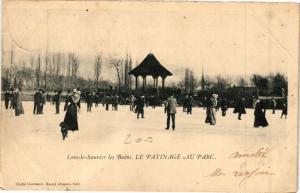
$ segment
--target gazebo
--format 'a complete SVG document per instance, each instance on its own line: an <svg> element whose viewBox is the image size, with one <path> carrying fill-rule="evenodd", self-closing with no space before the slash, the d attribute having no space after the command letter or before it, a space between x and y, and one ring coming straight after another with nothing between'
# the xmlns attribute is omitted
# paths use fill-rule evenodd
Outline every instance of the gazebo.
<svg viewBox="0 0 300 193"><path fill-rule="evenodd" d="M172 76L172 73L163 66L160 63L152 53L149 53L141 63L128 73L129 75L133 75L135 77L136 89L138 88L138 78L140 75L143 79L143 90L145 89L146 83L146 76L152 76L154 81L154 87L157 88L158 86L158 77L161 77L162 79L162 88L164 89L165 80L167 76Z"/></svg>

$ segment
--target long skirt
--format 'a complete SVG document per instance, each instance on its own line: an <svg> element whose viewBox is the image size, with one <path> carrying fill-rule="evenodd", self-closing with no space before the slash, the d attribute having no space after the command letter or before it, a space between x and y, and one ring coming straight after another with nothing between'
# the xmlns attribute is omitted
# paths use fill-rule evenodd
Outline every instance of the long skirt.
<svg viewBox="0 0 300 193"><path fill-rule="evenodd" d="M268 122L267 121L264 113L262 112L263 113L259 113L255 115L254 122L254 127L258 127L260 126L264 127L268 126Z"/></svg>
<svg viewBox="0 0 300 193"><path fill-rule="evenodd" d="M68 130L75 131L79 129L78 126L77 109L76 105L69 105L67 109L67 111L65 115L64 120L62 123L64 128Z"/></svg>
<svg viewBox="0 0 300 193"><path fill-rule="evenodd" d="M17 102L16 106L15 107L15 115L18 116L21 114L24 114L24 109L22 103L23 102Z"/></svg>
<svg viewBox="0 0 300 193"><path fill-rule="evenodd" d="M205 121L205 123L211 123L209 124L214 125L216 124L215 109L211 107L210 107L208 108L207 109L207 115Z"/></svg>

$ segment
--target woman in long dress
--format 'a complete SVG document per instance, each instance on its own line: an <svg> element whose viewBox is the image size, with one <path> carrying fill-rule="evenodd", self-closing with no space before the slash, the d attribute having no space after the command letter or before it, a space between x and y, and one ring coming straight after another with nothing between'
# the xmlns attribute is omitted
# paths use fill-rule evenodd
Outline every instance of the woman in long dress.
<svg viewBox="0 0 300 193"><path fill-rule="evenodd" d="M268 123L265 116L266 110L264 103L258 99L257 100L255 103L254 118L254 127L258 127L260 126L264 127L268 126Z"/></svg>
<svg viewBox="0 0 300 193"><path fill-rule="evenodd" d="M19 89L16 89L14 93L15 109L15 116L20 116L18 115L24 114L24 109L22 104L22 100L21 91L20 93Z"/></svg>
<svg viewBox="0 0 300 193"><path fill-rule="evenodd" d="M207 101L207 105L206 116L205 123L210 123L210 125L215 125L216 123L215 107L217 106L217 99L218 95L214 94L213 94L211 98Z"/></svg>
<svg viewBox="0 0 300 193"><path fill-rule="evenodd" d="M65 113L64 121L60 123L61 131L63 137L63 141L68 135L68 130L75 131L79 130L78 123L77 111L80 109L80 96L81 92L76 89L74 89L72 94L69 96L67 98L65 102L64 110L66 110L66 115Z"/></svg>

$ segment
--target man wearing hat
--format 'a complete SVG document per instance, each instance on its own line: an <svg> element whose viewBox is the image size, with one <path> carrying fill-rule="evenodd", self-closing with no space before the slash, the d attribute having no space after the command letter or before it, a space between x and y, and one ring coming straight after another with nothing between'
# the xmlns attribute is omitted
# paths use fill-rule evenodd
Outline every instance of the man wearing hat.
<svg viewBox="0 0 300 193"><path fill-rule="evenodd" d="M62 91L55 91L55 95L54 95L52 100L55 105L56 109L55 107L56 111L55 115L56 114L59 114L60 106L60 100L61 96L60 98L61 92Z"/></svg>
<svg viewBox="0 0 300 193"><path fill-rule="evenodd" d="M42 95L42 91L40 88L34 95L34 105L33 114L40 114L41 112Z"/></svg>
<svg viewBox="0 0 300 193"><path fill-rule="evenodd" d="M175 130L175 118L176 110L177 102L175 98L174 98L172 94L167 100L167 105L166 103L167 109L167 125L166 130L168 130L170 125L170 117L172 120L172 129Z"/></svg>

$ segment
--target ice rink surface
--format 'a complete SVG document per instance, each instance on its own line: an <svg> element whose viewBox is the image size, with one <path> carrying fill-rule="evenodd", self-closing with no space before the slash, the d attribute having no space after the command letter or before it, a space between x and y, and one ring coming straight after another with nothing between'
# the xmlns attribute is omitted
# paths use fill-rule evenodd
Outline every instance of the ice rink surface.
<svg viewBox="0 0 300 193"><path fill-rule="evenodd" d="M176 122L176 131L166 130L166 115L161 107L154 108L150 107L145 108L145 119L137 119L135 113L129 111L129 106L119 106L118 111L106 110L101 104L97 107L92 106L92 112L86 112L86 104L81 102L81 108L78 114L79 131L69 133L69 137L63 142L61 134L59 124L64 119L63 102L61 106L59 115L55 114L55 106L49 103L45 104L43 115L33 115L33 102L23 102L25 114L15 118L13 110L5 110L2 101L1 112L1 133L4 147L2 160L4 164L12 166L4 168L4 172L16 179L35 179L40 180L43 176L50 181L60 176L62 172L66 172L73 181L87 180L88 175L91 181L99 178L106 173L105 181L111 182L110 176L123 175L127 178L133 178L140 172L145 172L149 169L159 172L170 172L167 165L169 161L161 162L157 167L152 163L150 168L149 163L135 160L134 164L140 164L140 169L131 174L124 174L120 173L123 167L129 167L132 162L123 161L119 164L114 164L113 169L106 171L102 168L109 168L110 162L98 160L88 161L68 160L68 156L84 154L99 155L127 153L132 154L141 153L141 148L143 153L174 153L179 152L194 153L198 152L207 153L222 152L226 147L245 148L250 148L258 143L270 144L275 147L287 134L286 127L287 119L280 119L281 111L277 110L276 114L272 114L271 110L267 110L266 117L270 125L265 128L253 128L254 118L253 109L246 109L247 114L242 116L242 120L237 120L237 114L233 114L233 109L228 109L226 117L221 117L221 110L216 113L217 124L213 126L204 123L206 114L204 108L193 108L193 115L188 115L182 111L182 107L177 107ZM174 171L167 175L176 175L180 173L183 177L189 174L182 171L179 166L177 171ZM179 162L184 170L191 167L187 162ZM121 186L127 180L114 182ZM151 176L144 175L142 180L148 180ZM157 184L162 179L156 176ZM89 166L96 165L93 167L85 167L87 163ZM93 171L96 166L99 170ZM222 158L216 154L217 159ZM210 144L208 149L206 144ZM32 177L28 178L29 173Z"/></svg>

